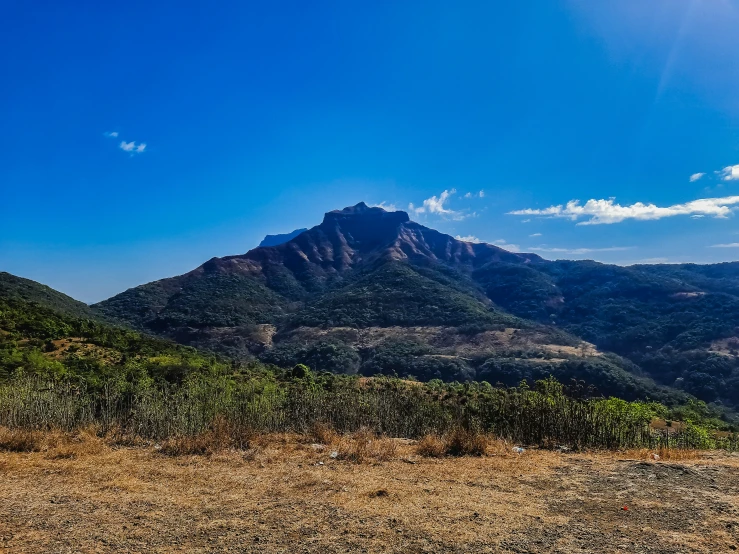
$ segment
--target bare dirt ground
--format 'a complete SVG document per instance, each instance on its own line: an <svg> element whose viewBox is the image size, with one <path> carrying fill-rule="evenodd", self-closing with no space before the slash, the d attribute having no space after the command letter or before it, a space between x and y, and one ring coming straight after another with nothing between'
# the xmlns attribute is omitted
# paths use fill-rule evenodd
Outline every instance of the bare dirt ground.
<svg viewBox="0 0 739 554"><path fill-rule="evenodd" d="M411 444L400 443L389 460L358 463L332 458L329 449L283 436L266 439L251 450L206 456L167 456L153 446L113 447L89 437L75 443L30 453L0 452L0 552L440 552L729 553L739 548L739 456L709 452L687 460L647 461L647 452L612 454L566 454L532 450L516 456L507 444L485 457L421 458Z"/></svg>

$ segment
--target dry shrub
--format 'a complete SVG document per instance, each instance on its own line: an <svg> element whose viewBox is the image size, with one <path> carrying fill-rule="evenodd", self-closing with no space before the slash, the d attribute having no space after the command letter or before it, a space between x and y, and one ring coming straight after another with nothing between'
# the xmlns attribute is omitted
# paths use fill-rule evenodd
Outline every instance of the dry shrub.
<svg viewBox="0 0 739 554"><path fill-rule="evenodd" d="M427 435L420 440L416 447L416 452L420 455L430 457L441 457L446 455L457 456L482 456L486 454L489 443L489 437L483 433L468 430L458 427L451 432L441 437L437 435Z"/></svg>
<svg viewBox="0 0 739 554"><path fill-rule="evenodd" d="M49 434L41 431L22 429L10 429L3 427L0 430L0 450L15 452L39 452L47 449L49 441Z"/></svg>
<svg viewBox="0 0 739 554"><path fill-rule="evenodd" d="M93 427L81 429L74 434L66 433L56 430L45 431L24 429L10 429L2 427L0 431L0 450L15 452L45 452L47 458L53 459L74 458L86 455L99 453L106 446L98 436L97 429Z"/></svg>
<svg viewBox="0 0 739 554"><path fill-rule="evenodd" d="M339 442L337 449L338 458L356 463L361 463L371 461L387 461L393 459L397 453L397 443L391 439L384 437L378 437L373 432L368 429L362 429L351 435L343 437Z"/></svg>
<svg viewBox="0 0 739 554"><path fill-rule="evenodd" d="M50 459L70 459L99 454L103 450L107 448L106 444L98 435L98 429L93 426L81 429L72 435L64 434L58 437L55 444L49 447L46 457Z"/></svg>
<svg viewBox="0 0 739 554"><path fill-rule="evenodd" d="M105 443L112 447L141 447L146 446L151 442L138 435L129 431L120 425L116 425L111 428L105 436Z"/></svg>
<svg viewBox="0 0 739 554"><path fill-rule="evenodd" d="M628 458L633 458L654 461L653 454L658 454L658 461L668 461L693 460L702 458L704 453L699 450L691 449L668 448L663 446L656 449L633 449L624 451L623 454Z"/></svg>
<svg viewBox="0 0 739 554"><path fill-rule="evenodd" d="M443 457L446 453L446 443L442 437L434 434L427 434L416 444L416 451L418 455L429 457Z"/></svg>
<svg viewBox="0 0 739 554"><path fill-rule="evenodd" d="M308 437L312 442L325 445L330 445L338 443L342 437L330 426L321 422L315 422L312 426L309 432Z"/></svg>
<svg viewBox="0 0 739 554"><path fill-rule="evenodd" d="M172 456L183 455L209 455L232 449L246 450L250 449L250 442L254 440L256 434L250 429L235 425L223 416L217 416L211 423L207 431L194 435L185 435L172 437L165 440L159 449L161 453Z"/></svg>
<svg viewBox="0 0 739 554"><path fill-rule="evenodd" d="M453 456L462 456L466 455L477 456L481 456L485 455L488 443L488 438L485 434L460 428L457 428L446 437L446 447L447 453Z"/></svg>

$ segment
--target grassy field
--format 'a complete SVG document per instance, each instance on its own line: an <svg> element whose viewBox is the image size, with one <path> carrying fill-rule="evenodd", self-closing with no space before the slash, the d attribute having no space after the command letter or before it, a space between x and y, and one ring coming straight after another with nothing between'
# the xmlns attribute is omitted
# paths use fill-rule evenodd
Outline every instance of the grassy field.
<svg viewBox="0 0 739 554"><path fill-rule="evenodd" d="M664 451L656 462L647 450L604 453L562 453L534 449L514 455L511 444L489 439L483 441L484 456L432 457L443 440L429 438L421 442L376 438L365 432L346 437L321 428L306 436L277 434L248 437L242 450L220 449L216 434L202 444L172 440L162 443L123 444L114 438L102 439L88 430L70 434L0 430L0 550L11 552L591 552L730 552L739 547L739 455L690 451Z"/></svg>

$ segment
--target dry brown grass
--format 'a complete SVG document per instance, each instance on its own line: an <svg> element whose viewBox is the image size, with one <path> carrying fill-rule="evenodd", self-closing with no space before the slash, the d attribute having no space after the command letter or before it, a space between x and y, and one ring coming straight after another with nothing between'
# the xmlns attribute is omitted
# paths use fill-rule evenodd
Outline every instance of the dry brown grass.
<svg viewBox="0 0 739 554"><path fill-rule="evenodd" d="M336 452L338 459L347 460L356 463L388 461L397 458L398 448L396 441L386 437L379 437L369 430L364 429L353 434L342 437L338 443Z"/></svg>
<svg viewBox="0 0 739 554"><path fill-rule="evenodd" d="M227 432L214 424L198 448L182 447L164 457L154 446L122 447L98 436L95 429L73 434L31 434L32 451L0 450L0 548L12 552L219 552L524 552L728 552L737 542L735 515L739 510L739 458L715 452L701 459L674 461L680 453L662 452L662 462L646 462L648 450L615 453L562 454L534 449L518 456L507 443L487 439L485 456L427 458L414 456L424 443L447 446L442 437L425 438L417 444L375 436L365 431L342 437L321 429L309 437L286 433L251 437L246 451L219 437ZM330 457L340 447L344 453L339 459ZM458 435L457 442L465 445L470 439Z"/></svg>
<svg viewBox="0 0 739 554"><path fill-rule="evenodd" d="M699 460L705 457L705 452L693 449L681 449L661 447L657 449L632 449L626 450L620 453L624 458L656 461L653 456L655 453L658 457L657 460L668 461Z"/></svg>
<svg viewBox="0 0 739 554"><path fill-rule="evenodd" d="M159 449L163 454L175 456L180 455L211 455L232 449L237 450L249 450L251 442L256 438L257 434L247 429L235 426L223 417L217 417L211 424L208 430L200 434L189 436L176 436L163 441Z"/></svg>
<svg viewBox="0 0 739 554"><path fill-rule="evenodd" d="M416 447L416 452L420 455L428 457L457 456L484 456L490 454L500 454L507 451L507 444L484 433L458 428L443 436L433 434L427 435L420 440Z"/></svg>
<svg viewBox="0 0 739 554"><path fill-rule="evenodd" d="M47 443L49 439L49 434L38 431L21 429L9 429L4 427L0 427L0 450L12 452L38 452L43 450L47 447Z"/></svg>
<svg viewBox="0 0 739 554"><path fill-rule="evenodd" d="M93 427L82 429L74 433L64 433L60 431L45 431L21 429L10 429L0 426L0 451L23 453L42 452L47 459L70 459L90 454L95 454L108 447L105 441L98 436L97 429Z"/></svg>
<svg viewBox="0 0 739 554"><path fill-rule="evenodd" d="M428 434L418 441L416 448L416 453L422 456L429 457L439 458L446 455L446 441L438 435L432 434Z"/></svg>
<svg viewBox="0 0 739 554"><path fill-rule="evenodd" d="M333 428L326 424L317 421L312 427L308 435L312 442L323 445L332 445L338 443L341 437Z"/></svg>

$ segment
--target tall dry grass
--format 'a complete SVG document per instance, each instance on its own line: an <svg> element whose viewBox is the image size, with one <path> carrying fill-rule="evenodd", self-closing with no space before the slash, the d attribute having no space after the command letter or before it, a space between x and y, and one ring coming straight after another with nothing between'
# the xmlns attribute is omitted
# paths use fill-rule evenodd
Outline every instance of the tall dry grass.
<svg viewBox="0 0 739 554"><path fill-rule="evenodd" d="M420 455L427 457L460 456L483 456L489 453L492 448L497 453L501 451L501 443L505 442L497 439L486 433L476 432L459 427L444 435L430 434L423 437L416 445L416 452Z"/></svg>

